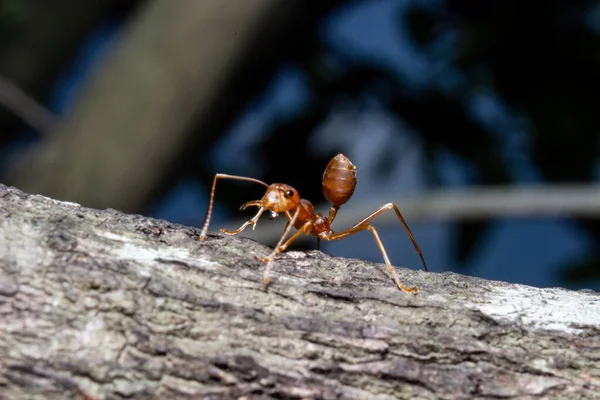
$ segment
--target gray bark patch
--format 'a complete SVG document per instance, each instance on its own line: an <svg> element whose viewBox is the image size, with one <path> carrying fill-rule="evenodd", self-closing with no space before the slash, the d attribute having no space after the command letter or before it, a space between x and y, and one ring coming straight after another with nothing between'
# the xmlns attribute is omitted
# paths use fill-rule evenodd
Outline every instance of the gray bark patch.
<svg viewBox="0 0 600 400"><path fill-rule="evenodd" d="M281 253L275 260L269 292L262 290L263 263L254 258L267 256L269 248L246 238L211 235L206 242L198 242L198 229L112 210L99 211L26 193L0 185L0 398L123 399L346 399L597 398L600 391L600 295L594 292L534 288L446 273L428 273L397 267L398 274L405 283L421 287L419 295L408 295L397 290L384 265L330 256L317 251Z"/></svg>

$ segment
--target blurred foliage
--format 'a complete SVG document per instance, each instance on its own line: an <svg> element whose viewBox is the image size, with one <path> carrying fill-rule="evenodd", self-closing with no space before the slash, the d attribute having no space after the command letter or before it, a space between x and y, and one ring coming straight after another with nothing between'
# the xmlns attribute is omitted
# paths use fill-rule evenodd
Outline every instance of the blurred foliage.
<svg viewBox="0 0 600 400"><path fill-rule="evenodd" d="M400 14L398 29L408 29L414 44L432 64L444 64L461 78L450 91L434 80L416 89L387 65L369 60L358 60L321 41L312 46L315 52L295 60L307 74L312 96L300 115L271 128L262 145L267 181L275 180L279 166L286 165L286 159L305 160L300 168L285 170L291 182L302 182L305 177L317 177L327 159L312 156L308 149L308 138L329 114L334 105L340 101L360 103L367 97L377 99L389 111L421 135L430 164L436 166L440 150L449 151L477 172L470 184L499 184L514 181L509 172L511 159L503 154L503 147L493 129L473 117L468 105L471 98L482 91L492 93L511 114L524 120L528 156L544 180L551 182L590 182L594 180L600 123L594 98L600 92L599 23L591 20L598 6L594 1L554 1L543 5L516 1L484 2L473 0L449 0L441 3L415 2L407 13ZM465 261L488 230L489 220L457 224L455 254L459 262ZM596 254L591 260L573 262L564 274L567 279L600 278L600 260ZM598 245L600 239L600 221L581 218L578 223ZM301 188L308 198L320 198L320 188L313 184ZM434 168L426 169L438 175L442 172ZM285 145L293 137L294 146ZM442 45L449 37L451 44Z"/></svg>
<svg viewBox="0 0 600 400"><path fill-rule="evenodd" d="M71 66L73 61L90 33L108 19L117 18L131 11L140 0L106 0L94 2L83 2L76 0L0 0L0 76L10 81L39 103L44 104L48 102L51 91L56 87L56 83ZM39 134L44 132L34 132L17 116L0 107L0 153L3 147L11 146L13 140L22 143L40 139Z"/></svg>
<svg viewBox="0 0 600 400"><path fill-rule="evenodd" d="M306 199L322 199L319 180L330 155L312 151L311 136L339 104L352 104L358 108L373 99L420 135L428 163L422 169L430 174L428 182L441 182L440 153L450 153L476 172L469 184L498 184L512 182L511 159L504 154L505 147L496 131L503 127L487 125L475 117L471 108L473 97L483 91L492 94L514 116L525 123L526 150L538 173L548 182L589 182L594 181L600 123L594 98L600 91L599 23L591 18L597 14L597 2L561 0L543 3L508 1L447 0L440 2L412 2L409 10L398 14L398 29L409 32L412 44L431 66L443 66L438 75L417 86L387 64L371 59L360 59L329 43L319 35L321 20L316 18L295 40L288 53L264 62L300 68L310 96L296 114L272 122L259 145L255 159L265 173L256 177L267 182L286 181L296 186ZM489 228L490 220L456 224L456 257L459 262L466 261ZM190 147L181 173L196 178L205 186L211 185L213 174L207 163L212 148L205 141L196 147ZM575 262L565 269L565 277L571 279L600 278L600 254L596 254L593 259ZM4 0L0 9L0 34L18 18L26 2L22 0ZM576 220L596 245L600 243L600 220ZM219 200L233 211L240 206L237 190L223 186ZM262 65L258 56L249 67L257 71L270 69L273 65ZM381 175L390 170L389 163L397 161L391 156L381 163ZM444 74L450 73L457 78L452 86L444 85ZM255 82L246 82L247 86L258 95L260 91ZM199 136L212 134L208 128Z"/></svg>
<svg viewBox="0 0 600 400"><path fill-rule="evenodd" d="M330 114L334 106L342 102L355 104L358 109L374 98L391 113L401 119L422 135L431 165L435 165L439 149L450 151L465 162L471 164L477 172L477 183L497 184L509 181L507 169L500 153L501 149L496 138L470 117L465 109L464 91L450 95L434 85L417 90L406 84L399 74L388 66L371 60L359 60L323 42L317 42L311 48L316 50L306 59L295 60L308 77L307 81L312 95L300 114L271 128L262 144L263 155L260 159L266 172L263 178L268 182L278 180L279 172L289 159L302 160L301 168L285 168L286 180L297 186L305 198L318 199L322 197L320 185L313 184L319 181L324 166L331 155L314 155L309 146L310 136ZM481 239L488 225L487 221L459 223L456 241L456 255L459 261L465 261L472 249ZM379 171L382 176L393 169L383 167ZM431 181L440 181L439 176L434 176ZM293 138L293 146L285 145ZM428 169L438 175L440 170Z"/></svg>
<svg viewBox="0 0 600 400"><path fill-rule="evenodd" d="M30 12L35 3L35 0L0 0L0 40L9 36L13 28L19 24Z"/></svg>
<svg viewBox="0 0 600 400"><path fill-rule="evenodd" d="M528 126L527 132L531 159L545 180L552 182L593 182L598 149L598 135L600 124L594 99L600 88L600 59L596 55L600 49L599 24L591 18L598 13L598 3L594 1L557 1L541 4L514 1L488 2L461 0L447 0L442 7L413 8L407 17L412 33L424 50L430 48L440 36L453 32L456 36L450 53L445 55L466 80L469 88L484 87L491 89L514 114L525 116ZM597 253L593 259L575 262L565 269L565 278L574 279L600 278L600 260ZM597 246L600 240L600 220L580 219L577 223L586 230ZM490 171L490 166L477 162L479 171ZM480 145L472 146L476 153Z"/></svg>

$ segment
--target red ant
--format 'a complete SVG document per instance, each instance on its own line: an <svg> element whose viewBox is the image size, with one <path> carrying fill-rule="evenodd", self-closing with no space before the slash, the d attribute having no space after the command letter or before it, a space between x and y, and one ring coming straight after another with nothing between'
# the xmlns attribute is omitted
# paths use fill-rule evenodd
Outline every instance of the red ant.
<svg viewBox="0 0 600 400"><path fill-rule="evenodd" d="M314 206L310 201L300 198L299 193L292 187L286 184L276 183L269 185L257 179L246 177L221 174L216 174L213 182L206 220L201 232L200 240L205 240L211 216L216 185L218 178L223 178L255 182L268 188L262 199L250 201L241 206L241 211L251 206L259 207L257 214L235 231L220 229L226 235L235 235L241 233L249 224L254 229L259 218L267 210L271 212L272 218L276 218L279 213L284 213L288 222L278 243L270 255L261 260L267 263L264 273L264 279L265 289L268 285L270 267L276 255L284 250L302 233L317 236L317 246L319 247L321 239L329 241L338 240L363 230L371 230L380 249L386 264L393 277L398 288L407 293L418 293L418 287L407 288L400 281L395 270L390 262L380 239L375 229L369 222L387 210L393 209L409 236L423 264L424 270L428 270L420 249L412 233L396 205L392 203L384 205L345 231L336 234L331 230L331 225L340 207L350 199L354 192L357 181L356 168L344 154L338 154L328 163L324 172L322 184L324 196L332 203L328 217L314 213ZM287 241L283 243L292 226L298 230Z"/></svg>

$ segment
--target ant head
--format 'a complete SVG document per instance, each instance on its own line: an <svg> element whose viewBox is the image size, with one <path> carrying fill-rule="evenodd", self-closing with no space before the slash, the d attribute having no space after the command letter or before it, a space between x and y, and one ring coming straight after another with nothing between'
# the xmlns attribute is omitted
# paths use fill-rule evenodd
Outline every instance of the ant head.
<svg viewBox="0 0 600 400"><path fill-rule="evenodd" d="M286 184L275 183L270 185L261 201L263 207L270 210L275 213L278 213L293 210L300 204L300 197L296 189Z"/></svg>

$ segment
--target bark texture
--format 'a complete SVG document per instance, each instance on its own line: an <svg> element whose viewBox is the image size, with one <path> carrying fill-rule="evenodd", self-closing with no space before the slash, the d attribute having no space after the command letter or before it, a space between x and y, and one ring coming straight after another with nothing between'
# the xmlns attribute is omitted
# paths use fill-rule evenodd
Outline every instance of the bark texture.
<svg viewBox="0 0 600 400"><path fill-rule="evenodd" d="M263 263L253 258L267 255L270 248L248 239L212 236L205 242L198 242L198 229L112 210L100 211L24 193L0 184L0 398L13 399L125 399L394 399L398 398L445 399L497 398L600 398L600 295L594 292L541 289L462 276L452 273L429 273L397 268L403 282L421 287L419 295L407 295L396 289L383 264L333 257L317 251L305 252L289 251L279 256L272 272L272 285L267 293L262 288Z"/></svg>

